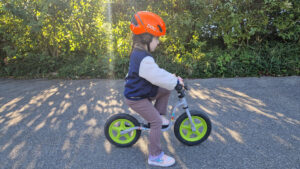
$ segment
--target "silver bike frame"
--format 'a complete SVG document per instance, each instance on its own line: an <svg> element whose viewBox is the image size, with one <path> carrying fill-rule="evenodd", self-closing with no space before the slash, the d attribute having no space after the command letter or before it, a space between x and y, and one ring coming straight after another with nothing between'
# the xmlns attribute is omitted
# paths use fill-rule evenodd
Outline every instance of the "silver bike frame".
<svg viewBox="0 0 300 169"><path fill-rule="evenodd" d="M177 109L182 106L186 113L189 119L192 129L193 132L197 131L196 130L195 126L192 119L190 111L189 111L187 102L185 97L181 98L179 100L172 109L171 120L169 126L166 128L162 129L162 132L169 130L173 124L173 123L175 116L176 109ZM141 125L141 126L132 127L132 128L124 130L119 133L122 135L128 133L134 130L150 130L150 128L146 128Z"/></svg>

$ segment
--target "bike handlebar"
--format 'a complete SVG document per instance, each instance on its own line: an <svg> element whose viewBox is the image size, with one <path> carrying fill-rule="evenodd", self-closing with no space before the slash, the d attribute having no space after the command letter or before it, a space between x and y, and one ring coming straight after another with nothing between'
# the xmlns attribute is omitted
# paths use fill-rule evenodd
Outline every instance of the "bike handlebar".
<svg viewBox="0 0 300 169"><path fill-rule="evenodd" d="M184 86L180 84L177 84L175 88L175 89L179 95L177 96L180 98L186 97L185 96L185 90L189 90L188 85L186 84L184 84Z"/></svg>

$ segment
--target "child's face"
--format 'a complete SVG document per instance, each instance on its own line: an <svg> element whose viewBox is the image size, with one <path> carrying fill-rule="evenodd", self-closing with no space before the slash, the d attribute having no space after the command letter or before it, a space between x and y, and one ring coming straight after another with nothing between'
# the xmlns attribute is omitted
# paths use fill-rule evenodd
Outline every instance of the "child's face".
<svg viewBox="0 0 300 169"><path fill-rule="evenodd" d="M154 37L150 43L150 51L153 52L154 52L159 43L159 38L158 37Z"/></svg>

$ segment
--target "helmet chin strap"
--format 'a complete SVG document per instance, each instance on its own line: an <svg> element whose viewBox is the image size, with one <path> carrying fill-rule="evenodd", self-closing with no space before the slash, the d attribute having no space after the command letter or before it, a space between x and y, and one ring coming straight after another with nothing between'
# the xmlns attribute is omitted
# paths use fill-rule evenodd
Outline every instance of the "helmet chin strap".
<svg viewBox="0 0 300 169"><path fill-rule="evenodd" d="M150 43L147 44L148 52L152 52L150 50Z"/></svg>

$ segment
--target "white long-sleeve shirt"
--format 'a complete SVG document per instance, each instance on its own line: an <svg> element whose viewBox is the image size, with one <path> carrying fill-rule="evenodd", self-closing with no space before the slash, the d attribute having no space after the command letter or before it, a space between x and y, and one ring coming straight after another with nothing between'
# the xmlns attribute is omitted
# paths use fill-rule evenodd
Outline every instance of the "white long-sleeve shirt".
<svg viewBox="0 0 300 169"><path fill-rule="evenodd" d="M155 63L154 59L150 56L147 56L141 61L139 71L139 76L145 79L155 85L169 90L173 90L177 84L177 78L176 76L161 68Z"/></svg>

